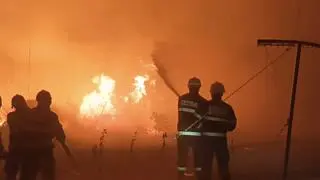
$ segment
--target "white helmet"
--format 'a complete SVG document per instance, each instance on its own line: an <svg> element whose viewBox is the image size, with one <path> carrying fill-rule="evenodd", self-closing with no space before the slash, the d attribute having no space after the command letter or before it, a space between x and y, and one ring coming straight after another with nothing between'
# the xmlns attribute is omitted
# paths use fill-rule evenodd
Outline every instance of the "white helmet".
<svg viewBox="0 0 320 180"><path fill-rule="evenodd" d="M219 82L216 82L212 84L210 90L211 93L221 93L221 94L225 93L225 89L223 84Z"/></svg>

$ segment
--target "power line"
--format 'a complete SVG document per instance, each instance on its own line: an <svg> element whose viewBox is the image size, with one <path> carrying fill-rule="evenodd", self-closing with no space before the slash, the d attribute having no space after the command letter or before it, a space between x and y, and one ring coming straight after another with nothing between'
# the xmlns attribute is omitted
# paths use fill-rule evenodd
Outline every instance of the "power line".
<svg viewBox="0 0 320 180"><path fill-rule="evenodd" d="M235 94L238 92L248 84L271 66L273 65L279 60L288 52L293 48L289 47L285 49L285 51L278 56L278 57L271 61L259 71L252 76L246 81L238 88L236 89L225 98L224 100L228 100L230 98ZM203 119L207 114L208 112L204 115L198 120L185 129L184 131L188 131L196 125L203 120Z"/></svg>
<svg viewBox="0 0 320 180"><path fill-rule="evenodd" d="M228 99L238 92L253 80L256 78L265 71L271 66L275 64L278 60L280 60L283 55L285 55L285 53L290 51L292 49L290 46L289 48L285 48L287 49L278 56L278 57L273 60L268 62L263 68L252 76L246 81L238 88L228 95L225 99L226 100Z"/></svg>

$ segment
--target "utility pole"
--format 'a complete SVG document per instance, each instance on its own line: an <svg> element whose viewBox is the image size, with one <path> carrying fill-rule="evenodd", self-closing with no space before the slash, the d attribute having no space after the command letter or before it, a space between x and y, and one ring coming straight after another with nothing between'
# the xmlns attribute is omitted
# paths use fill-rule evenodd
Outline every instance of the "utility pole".
<svg viewBox="0 0 320 180"><path fill-rule="evenodd" d="M292 128L294 112L295 102L297 87L299 71L300 61L301 51L303 47L318 48L320 48L320 44L309 42L293 40L268 39L258 39L257 43L259 47L260 46L277 46L296 47L297 49L296 60L295 64L294 75L292 91L290 109L289 116L287 124L288 128L287 135L285 153L284 163L284 167L282 179L285 180L287 179L290 150L291 144Z"/></svg>
<svg viewBox="0 0 320 180"><path fill-rule="evenodd" d="M27 61L28 65L27 64L28 68L28 92L27 92L29 97L30 97L31 85L31 38L29 41L28 53L28 57Z"/></svg>

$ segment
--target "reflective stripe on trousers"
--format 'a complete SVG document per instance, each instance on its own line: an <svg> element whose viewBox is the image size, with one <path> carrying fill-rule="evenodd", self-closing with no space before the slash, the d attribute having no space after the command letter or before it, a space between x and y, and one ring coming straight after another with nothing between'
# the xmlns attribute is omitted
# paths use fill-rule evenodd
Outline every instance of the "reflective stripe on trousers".
<svg viewBox="0 0 320 180"><path fill-rule="evenodd" d="M195 171L202 171L202 168L198 167L197 168L196 166Z"/></svg>
<svg viewBox="0 0 320 180"><path fill-rule="evenodd" d="M178 110L182 112L194 113L195 111L195 109L189 108L179 108Z"/></svg>
<svg viewBox="0 0 320 180"><path fill-rule="evenodd" d="M177 170L180 171L187 171L187 167L177 167ZM193 170L197 171L201 171L203 169L201 167L197 167Z"/></svg>
<svg viewBox="0 0 320 180"><path fill-rule="evenodd" d="M180 136L201 136L201 133L199 132L183 131L179 131L178 134Z"/></svg>
<svg viewBox="0 0 320 180"><path fill-rule="evenodd" d="M208 132L204 132L201 134L205 136L218 137L226 137L226 133L222 133Z"/></svg>
<svg viewBox="0 0 320 180"><path fill-rule="evenodd" d="M180 171L186 171L188 169L185 167L177 167L177 170Z"/></svg>

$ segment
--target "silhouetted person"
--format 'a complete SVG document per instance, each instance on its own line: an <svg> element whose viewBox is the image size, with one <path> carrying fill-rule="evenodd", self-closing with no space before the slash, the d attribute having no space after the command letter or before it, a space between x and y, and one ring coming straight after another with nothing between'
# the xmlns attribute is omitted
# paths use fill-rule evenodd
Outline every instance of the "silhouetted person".
<svg viewBox="0 0 320 180"><path fill-rule="evenodd" d="M0 160L6 159L5 158L7 154L7 153L4 147L2 139L2 132L0 132Z"/></svg>
<svg viewBox="0 0 320 180"><path fill-rule="evenodd" d="M0 160L5 158L6 153L2 140L2 132L0 132ZM0 95L0 109L2 106L2 99Z"/></svg>
<svg viewBox="0 0 320 180"><path fill-rule="evenodd" d="M53 147L54 149L53 140L55 139L60 142L62 146L68 155L68 156L72 156L65 142L65 134L61 124L59 122L57 114L51 111L50 107L52 102L51 96L48 91L42 90L37 95L36 99L38 103L36 107L31 110L31 114L32 118L31 121L30 126L32 126L32 130L28 132L28 136L32 139L32 143L29 150L30 153L29 158L26 164L24 164L23 170L29 173L30 180L34 180L39 172L41 172L42 180L55 180L55 166L56 164L54 156Z"/></svg>
<svg viewBox="0 0 320 180"><path fill-rule="evenodd" d="M8 152L6 156L5 168L6 178L8 180L15 180L22 164L24 160L26 144L29 140L25 136L25 125L28 121L30 116L30 110L23 96L19 95L15 95L12 99L12 106L15 110L7 115L7 122L9 129L9 141Z"/></svg>
<svg viewBox="0 0 320 180"><path fill-rule="evenodd" d="M2 142L2 134L0 131L0 142L1 140L0 145L0 159L3 159L4 158L4 154L5 150ZM2 99L0 95L0 109L2 106Z"/></svg>
<svg viewBox="0 0 320 180"><path fill-rule="evenodd" d="M212 162L215 154L216 155L219 175L222 180L230 180L229 163L229 153L227 141L227 132L232 131L236 128L237 120L233 108L222 100L222 97L225 91L224 84L217 82L213 84L212 83L210 91L212 99L209 102L207 108L201 108L197 110L198 117L206 115L201 123L202 138L204 147L203 148L203 175L202 180L211 180L212 170Z"/></svg>
<svg viewBox="0 0 320 180"><path fill-rule="evenodd" d="M189 148L193 149L196 174L198 178L201 172L200 160L199 156L200 148L199 142L201 134L199 130L195 126L186 132L186 129L198 120L194 115L195 111L202 104L204 104L208 101L202 97L199 92L201 85L201 81L197 78L194 77L189 80L188 83L189 92L179 97L178 106L178 112L179 110L178 119L178 123L177 127L178 131L177 148L178 152L178 168L177 166L178 174L178 180L184 179L184 174L186 173L187 169L188 156Z"/></svg>

